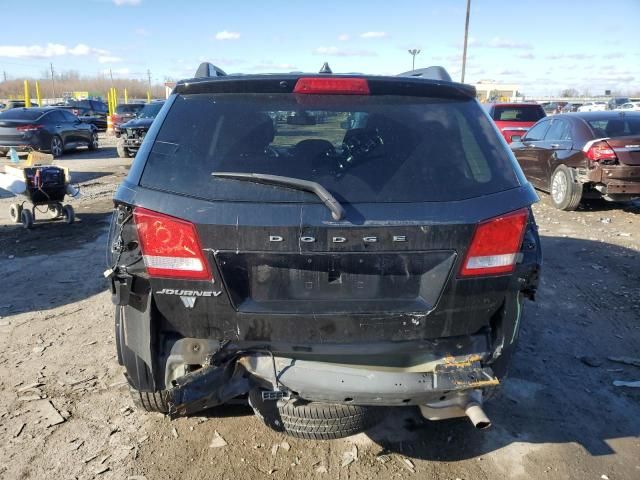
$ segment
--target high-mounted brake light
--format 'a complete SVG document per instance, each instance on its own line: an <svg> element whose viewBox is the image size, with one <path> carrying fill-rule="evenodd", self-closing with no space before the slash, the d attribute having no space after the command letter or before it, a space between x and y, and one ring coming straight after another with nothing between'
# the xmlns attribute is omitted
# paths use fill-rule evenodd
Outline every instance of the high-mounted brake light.
<svg viewBox="0 0 640 480"><path fill-rule="evenodd" d="M304 77L297 80L293 93L301 94L329 94L352 95L367 95L370 93L368 83L366 79L358 78L340 78L332 77L328 78Z"/></svg>
<svg viewBox="0 0 640 480"><path fill-rule="evenodd" d="M583 150L589 160L596 162L604 161L609 163L612 162L617 162L618 159L616 153L606 140L594 140L589 142L584 146Z"/></svg>
<svg viewBox="0 0 640 480"><path fill-rule="evenodd" d="M505 274L513 271L521 247L526 225L528 220L528 209L523 209L485 221L478 225L460 272L460 277L471 276Z"/></svg>
<svg viewBox="0 0 640 480"><path fill-rule="evenodd" d="M28 125L24 125L16 127L16 130L24 132L29 131L35 131L39 130L43 128L43 125L33 124L26 124Z"/></svg>
<svg viewBox="0 0 640 480"><path fill-rule="evenodd" d="M197 231L192 223L163 214L142 208L136 208L133 213L144 261L150 276L159 277L179 278L197 280L207 280L212 278L207 262L204 257Z"/></svg>

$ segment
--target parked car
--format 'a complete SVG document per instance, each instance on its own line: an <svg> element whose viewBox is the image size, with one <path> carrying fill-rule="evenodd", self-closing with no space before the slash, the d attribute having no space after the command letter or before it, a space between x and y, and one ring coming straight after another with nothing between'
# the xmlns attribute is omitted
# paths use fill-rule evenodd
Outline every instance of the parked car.
<svg viewBox="0 0 640 480"><path fill-rule="evenodd" d="M521 136L535 123L546 115L542 107L536 103L492 103L485 106L489 114L496 124L501 133L507 142L511 143L512 136L517 135Z"/></svg>
<svg viewBox="0 0 640 480"><path fill-rule="evenodd" d="M16 108L24 108L25 106L25 101L23 100L9 100L4 104L0 110L0 111L4 111ZM37 107L39 106L35 103L31 102L30 105L33 107Z"/></svg>
<svg viewBox="0 0 640 480"><path fill-rule="evenodd" d="M11 146L19 151L39 150L49 152L55 157L62 155L65 150L86 146L90 150L95 150L99 147L97 129L92 125L84 122L66 110L48 107L44 108L36 107L32 108L16 108L0 113L0 153L6 155Z"/></svg>
<svg viewBox="0 0 640 480"><path fill-rule="evenodd" d="M568 103L564 101L557 102L548 102L541 104L541 106L547 115L552 115L560 113L563 109Z"/></svg>
<svg viewBox="0 0 640 480"><path fill-rule="evenodd" d="M622 105L616 108L616 110L631 111L640 111L640 101L636 102L629 102Z"/></svg>
<svg viewBox="0 0 640 480"><path fill-rule="evenodd" d="M394 76L288 74L228 76L210 64L203 64L195 78L178 83L144 140L125 181L116 192L108 274L116 307L116 346L135 399L141 408L182 416L246 394L259 417L272 428L303 438L335 438L359 432L378 421L381 407L420 406L424 416L431 419L468 415L479 429L490 424L482 409L484 395L501 382L516 344L524 300L536 291L541 259L540 244L531 206L538 198L468 85L433 79L430 69ZM275 132L273 119L305 112L323 112L325 124L291 124ZM359 128L345 129L349 113L361 119Z"/></svg>
<svg viewBox="0 0 640 480"><path fill-rule="evenodd" d="M143 105L134 118L125 123L121 124L119 128L119 136L117 144L117 152L120 158L128 158L134 156L140 147L145 137L145 136L162 107L164 102L155 101L151 103Z"/></svg>
<svg viewBox="0 0 640 480"><path fill-rule="evenodd" d="M64 108L69 108L83 121L95 125L98 131L106 131L107 127L107 123L108 107L106 103L96 100L67 100L65 103Z"/></svg>
<svg viewBox="0 0 640 480"><path fill-rule="evenodd" d="M582 103L575 103L571 102L573 103L569 103L562 108L562 112L560 113L569 113L578 111L578 108L582 106L584 104Z"/></svg>
<svg viewBox="0 0 640 480"><path fill-rule="evenodd" d="M527 178L538 188L551 194L551 201L555 207L564 210L575 210L583 198L603 197L608 200L623 201L640 197L640 113L630 112L604 111L561 115L541 120L529 130L523 138L512 143L511 147Z"/></svg>
<svg viewBox="0 0 640 480"><path fill-rule="evenodd" d="M121 125L135 118L138 112L144 107L145 103L128 103L126 104L121 104L117 105L116 109L112 117L112 121L116 138L120 136L121 131L120 129Z"/></svg>
<svg viewBox="0 0 640 480"><path fill-rule="evenodd" d="M597 101L593 102L585 102L582 106L578 107L577 111L580 112L603 111L607 110L607 103L602 101Z"/></svg>
<svg viewBox="0 0 640 480"><path fill-rule="evenodd" d="M629 97L614 97L608 100L607 107L610 110L614 110L621 106L622 105L630 102L630 101Z"/></svg>

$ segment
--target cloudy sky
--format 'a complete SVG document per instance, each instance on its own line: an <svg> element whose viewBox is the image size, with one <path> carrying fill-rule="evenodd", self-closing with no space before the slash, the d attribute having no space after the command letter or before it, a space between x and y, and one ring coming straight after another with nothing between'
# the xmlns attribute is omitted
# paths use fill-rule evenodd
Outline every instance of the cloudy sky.
<svg viewBox="0 0 640 480"><path fill-rule="evenodd" d="M406 49L421 48L415 66L444 65L455 79L459 79L466 0L322 1L299 0L274 2L253 0L233 1L201 0L31 0L28 5L14 0L3 5L3 17L15 20L4 22L0 39L0 70L10 78L37 77L53 63L55 71L74 70L87 75L112 70L114 77L145 78L149 69L155 82L192 76L199 62L207 59L229 72L317 71L325 60L329 62L334 72L361 72L391 75L410 69L412 59ZM640 0L578 1L543 0L518 2L511 0L472 0L467 82L489 79L518 84L527 95L555 94L567 87L599 95L609 88L623 93L640 90L640 42L636 31L640 28ZM30 26L22 28L21 21L28 13Z"/></svg>

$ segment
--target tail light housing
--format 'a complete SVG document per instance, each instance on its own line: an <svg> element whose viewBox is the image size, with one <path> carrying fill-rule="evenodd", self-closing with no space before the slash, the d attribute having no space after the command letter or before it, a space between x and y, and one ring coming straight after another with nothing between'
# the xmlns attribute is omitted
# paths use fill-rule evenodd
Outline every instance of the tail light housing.
<svg viewBox="0 0 640 480"><path fill-rule="evenodd" d="M195 227L192 223L163 214L142 208L136 208L133 213L144 261L149 275L153 277L159 277L198 280L210 280L212 276L202 250L199 238Z"/></svg>
<svg viewBox="0 0 640 480"><path fill-rule="evenodd" d="M517 256L520 251L528 219L529 213L527 209L523 209L482 222L476 227L471 244L468 250L460 271L460 277L480 276L506 274L513 271L517 260Z"/></svg>
<svg viewBox="0 0 640 480"><path fill-rule="evenodd" d="M617 163L618 159L614 150L606 140L594 140L587 143L583 149L587 158L591 161L595 162L612 163Z"/></svg>
<svg viewBox="0 0 640 480"><path fill-rule="evenodd" d="M294 88L293 93L302 94L325 94L329 95L333 94L350 95L366 95L370 94L369 87L367 80L362 78L342 78L330 77L326 78L312 77L304 77L298 79Z"/></svg>
<svg viewBox="0 0 640 480"><path fill-rule="evenodd" d="M23 132L37 131L43 128L43 125L35 124L26 124L28 125L23 125L16 127L17 132L18 131Z"/></svg>

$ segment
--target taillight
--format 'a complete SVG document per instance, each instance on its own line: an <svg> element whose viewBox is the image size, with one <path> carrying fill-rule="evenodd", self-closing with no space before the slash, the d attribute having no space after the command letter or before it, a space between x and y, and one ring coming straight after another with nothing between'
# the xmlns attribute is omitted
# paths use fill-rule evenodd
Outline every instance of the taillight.
<svg viewBox="0 0 640 480"><path fill-rule="evenodd" d="M26 124L28 125L24 125L16 127L16 130L22 132L35 131L39 130L43 128L43 125L33 124Z"/></svg>
<svg viewBox="0 0 640 480"><path fill-rule="evenodd" d="M333 77L327 78L305 77L298 79L294 88L294 93L303 94L338 94L367 95L370 93L368 83L366 79L358 78L337 78Z"/></svg>
<svg viewBox="0 0 640 480"><path fill-rule="evenodd" d="M604 161L608 163L617 162L618 159L616 153L606 140L595 140L587 143L583 149L588 159L595 162L599 162Z"/></svg>
<svg viewBox="0 0 640 480"><path fill-rule="evenodd" d="M528 209L523 209L482 222L478 225L460 271L460 276L471 276L503 274L512 272L515 266L518 254L520 250L528 218Z"/></svg>
<svg viewBox="0 0 640 480"><path fill-rule="evenodd" d="M212 278L195 227L192 223L163 214L142 208L136 208L133 213L144 261L150 276L190 279L197 280L207 280Z"/></svg>

